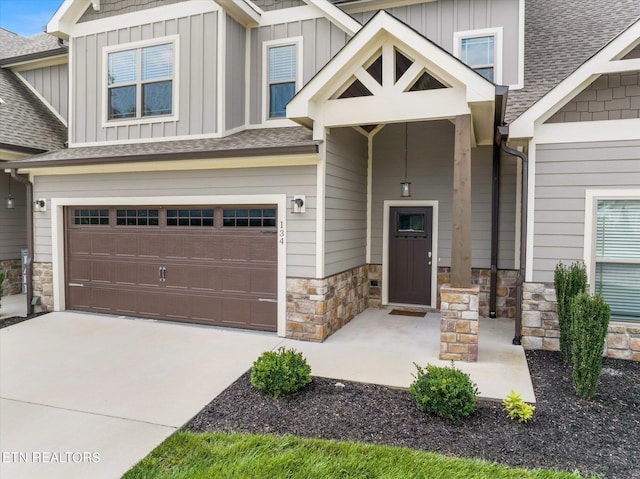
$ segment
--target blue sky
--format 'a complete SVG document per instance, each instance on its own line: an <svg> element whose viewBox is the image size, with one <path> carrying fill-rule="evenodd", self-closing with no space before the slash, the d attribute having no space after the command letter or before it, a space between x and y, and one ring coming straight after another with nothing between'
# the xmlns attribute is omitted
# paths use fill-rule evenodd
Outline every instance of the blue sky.
<svg viewBox="0 0 640 479"><path fill-rule="evenodd" d="M63 0L0 0L0 26L22 36L30 36L42 32L44 27L58 8L63 2Z"/></svg>

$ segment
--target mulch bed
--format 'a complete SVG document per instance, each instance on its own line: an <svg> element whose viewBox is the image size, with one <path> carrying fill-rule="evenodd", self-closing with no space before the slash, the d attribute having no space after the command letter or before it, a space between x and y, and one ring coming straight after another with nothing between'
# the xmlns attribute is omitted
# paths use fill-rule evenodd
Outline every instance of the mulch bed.
<svg viewBox="0 0 640 479"><path fill-rule="evenodd" d="M23 317L19 316L10 317L8 318L0 319L0 329L8 327L28 320L33 318L48 313L44 312L36 313L31 315Z"/></svg>
<svg viewBox="0 0 640 479"><path fill-rule="evenodd" d="M522 424L508 419L500 403L480 400L475 414L465 420L455 422L426 416L413 407L407 392L374 385L341 382L344 386L338 385L336 380L317 378L303 390L275 401L250 386L249 373L245 374L195 416L184 428L196 432L213 431L284 434L342 440L351 440L421 449L454 456L484 459L512 466L573 471L614 479L640 479L640 363L605 359L597 394L591 401L581 400L574 394L569 366L564 365L558 353L529 350L527 357L538 402L532 423Z"/></svg>

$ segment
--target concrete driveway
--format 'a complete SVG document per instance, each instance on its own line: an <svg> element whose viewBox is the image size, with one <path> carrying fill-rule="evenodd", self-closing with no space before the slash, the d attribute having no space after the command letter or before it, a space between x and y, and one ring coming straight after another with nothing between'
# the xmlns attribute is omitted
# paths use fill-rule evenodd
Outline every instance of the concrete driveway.
<svg viewBox="0 0 640 479"><path fill-rule="evenodd" d="M58 311L0 330L0 475L3 479L118 478L168 436L184 424L206 404L247 370L261 352L275 348L284 341L270 334Z"/></svg>

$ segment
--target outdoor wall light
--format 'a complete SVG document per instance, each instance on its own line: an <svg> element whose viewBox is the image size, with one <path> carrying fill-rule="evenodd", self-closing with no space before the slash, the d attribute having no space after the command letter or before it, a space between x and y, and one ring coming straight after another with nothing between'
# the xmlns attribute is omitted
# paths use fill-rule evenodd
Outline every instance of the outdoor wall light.
<svg viewBox="0 0 640 479"><path fill-rule="evenodd" d="M401 197L411 197L410 187L411 183L412 182L404 181L402 182L401 183Z"/></svg>
<svg viewBox="0 0 640 479"><path fill-rule="evenodd" d="M43 199L39 199L35 201L34 202L35 210L38 211L46 211L45 206L46 208L46 201Z"/></svg>
<svg viewBox="0 0 640 479"><path fill-rule="evenodd" d="M291 201L291 212L295 214L301 214L305 212L305 197L303 196L294 196L294 197Z"/></svg>
<svg viewBox="0 0 640 479"><path fill-rule="evenodd" d="M6 202L6 208L9 209L15 209L15 200L12 194L10 193L9 192Z"/></svg>

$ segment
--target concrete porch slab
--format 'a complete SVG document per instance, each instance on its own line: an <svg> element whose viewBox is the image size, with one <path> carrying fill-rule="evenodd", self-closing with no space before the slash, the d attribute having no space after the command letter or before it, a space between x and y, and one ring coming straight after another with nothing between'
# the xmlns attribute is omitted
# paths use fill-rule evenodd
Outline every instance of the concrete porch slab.
<svg viewBox="0 0 640 479"><path fill-rule="evenodd" d="M369 308L321 344L290 340L285 340L285 346L304 352L312 368L312 374L319 376L368 383L374 383L394 387L407 388L414 379L415 363L424 367L428 364L449 366L451 362L439 360L440 334L440 314L431 312L424 318L388 315L390 310ZM469 374L478 387L481 398L502 400L512 389L520 393L525 401L536 402L523 347L511 345L514 329L513 320L497 319L481 319L479 327L479 357L476 363L455 362L456 367Z"/></svg>
<svg viewBox="0 0 640 479"><path fill-rule="evenodd" d="M16 316L21 316L23 317L27 315L26 294L16 294L18 295L3 296L0 301L0 319L3 319Z"/></svg>

